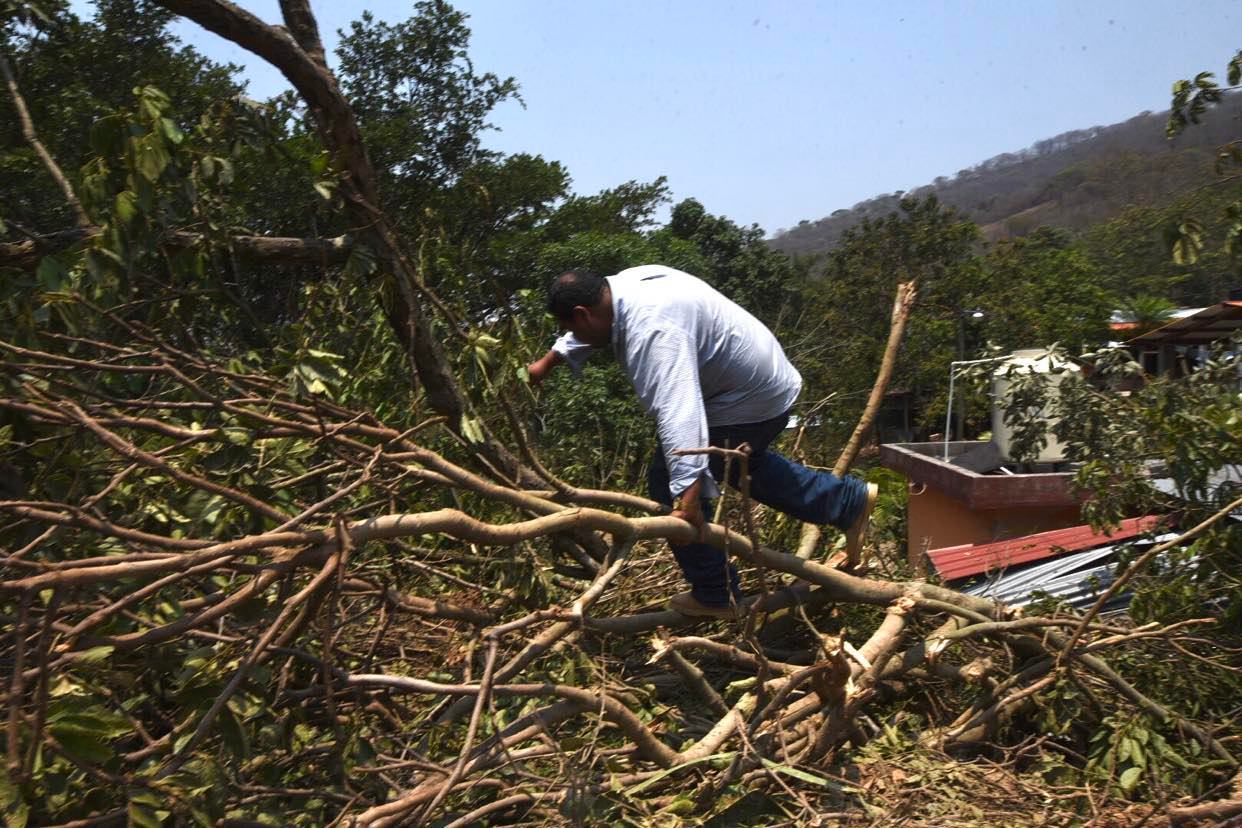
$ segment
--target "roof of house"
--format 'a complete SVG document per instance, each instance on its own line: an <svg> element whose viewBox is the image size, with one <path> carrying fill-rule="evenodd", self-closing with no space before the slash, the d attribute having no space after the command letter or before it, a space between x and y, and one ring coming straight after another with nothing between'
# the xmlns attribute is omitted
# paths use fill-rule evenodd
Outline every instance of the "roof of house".
<svg viewBox="0 0 1242 828"><path fill-rule="evenodd" d="M1021 607L1032 603L1035 593L1041 593L1076 608L1085 609L1094 603L1116 578L1118 545L1104 545L1080 552L1070 553L1045 561L1023 566L979 580L964 587L964 593L988 598L1013 607ZM1121 609L1129 604L1132 594L1124 590L1116 594L1102 609L1106 613ZM1135 544L1141 548L1144 544L1161 543L1177 538L1176 533L1167 533Z"/></svg>
<svg viewBox="0 0 1242 828"><path fill-rule="evenodd" d="M1142 324L1131 319L1126 312L1118 310L1113 312L1110 318L1109 325L1110 330L1119 332L1138 329ZM1168 317L1169 321L1178 320L1196 314L1206 309L1201 307L1190 307L1188 308L1179 308L1172 310Z"/></svg>
<svg viewBox="0 0 1242 828"><path fill-rule="evenodd" d="M940 576L947 581L990 572L1056 556L1068 552L1084 550L1110 542L1114 543L1141 535L1157 526L1163 519L1159 516L1147 516L1125 520L1110 533L1097 533L1088 525L1049 531L1017 538L982 544L968 544L929 550L927 554Z"/></svg>
<svg viewBox="0 0 1242 828"><path fill-rule="evenodd" d="M1242 301L1230 300L1201 310L1191 315L1172 321L1157 329L1133 338L1127 344L1180 344L1185 345L1210 343L1227 337L1242 328Z"/></svg>

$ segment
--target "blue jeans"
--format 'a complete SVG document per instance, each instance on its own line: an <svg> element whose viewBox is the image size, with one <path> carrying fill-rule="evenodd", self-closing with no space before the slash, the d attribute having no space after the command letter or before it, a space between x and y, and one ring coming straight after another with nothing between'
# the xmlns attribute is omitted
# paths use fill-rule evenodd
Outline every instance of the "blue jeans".
<svg viewBox="0 0 1242 828"><path fill-rule="evenodd" d="M734 448L746 442L752 447L748 463L750 478L750 494L753 499L807 523L826 524L845 529L857 519L865 504L866 484L856 477L840 478L830 473L811 470L767 448L785 427L789 417L787 413L760 423L718 426L709 426L709 443L714 446ZM669 544L691 588L692 596L705 605L719 606L729 604L729 590L740 595L737 572L724 551L704 543L677 545ZM673 501L669 488L669 477L662 447L657 446L648 474L649 495L654 500L672 507ZM712 456L709 463L711 473L718 482L723 476L724 458ZM737 488L740 472L740 463L732 462L729 484ZM710 504L704 500L704 514L711 515Z"/></svg>

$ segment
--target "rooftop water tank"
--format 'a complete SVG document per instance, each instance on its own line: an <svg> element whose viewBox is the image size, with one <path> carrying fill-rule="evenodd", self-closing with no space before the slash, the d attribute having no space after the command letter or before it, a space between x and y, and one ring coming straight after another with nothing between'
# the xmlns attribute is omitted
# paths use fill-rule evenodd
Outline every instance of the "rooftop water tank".
<svg viewBox="0 0 1242 828"><path fill-rule="evenodd" d="M1016 459L1012 453L1013 429L1004 420L1007 393L1014 381L1015 375L1032 374L1045 374L1048 384L1048 401L1040 415L1044 422L1045 446L1034 458L1024 458L1027 462L1046 463L1056 463L1064 460L1064 448L1050 431L1058 420L1047 413L1059 395L1059 386L1070 373L1080 373L1080 369L1074 364L1041 349L1015 351L1009 358L998 364L992 375L992 427L993 439L1003 459L1013 463Z"/></svg>

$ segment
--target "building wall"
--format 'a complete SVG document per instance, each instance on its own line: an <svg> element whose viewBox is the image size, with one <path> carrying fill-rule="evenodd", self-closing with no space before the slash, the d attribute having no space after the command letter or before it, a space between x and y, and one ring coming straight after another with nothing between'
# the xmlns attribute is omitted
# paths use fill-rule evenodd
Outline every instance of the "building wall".
<svg viewBox="0 0 1242 828"><path fill-rule="evenodd" d="M923 557L928 550L964 544L986 543L1046 531L1080 525L1082 521L1079 506L1025 507L997 509L973 509L963 502L929 487L913 484L908 502L907 552L916 572L923 572Z"/></svg>

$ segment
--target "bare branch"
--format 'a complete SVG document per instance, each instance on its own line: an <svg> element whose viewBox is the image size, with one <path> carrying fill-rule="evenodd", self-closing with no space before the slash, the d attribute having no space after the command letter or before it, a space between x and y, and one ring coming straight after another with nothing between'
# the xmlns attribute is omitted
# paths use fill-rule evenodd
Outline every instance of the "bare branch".
<svg viewBox="0 0 1242 828"><path fill-rule="evenodd" d="M25 101L4 51L0 48L0 73L3 77L14 105L22 130L23 136L38 156L49 174L61 190L73 212L79 226L85 228L92 224L67 177L39 138Z"/></svg>
<svg viewBox="0 0 1242 828"><path fill-rule="evenodd" d="M239 260L284 265L313 264L340 264L346 261L354 246L352 238L345 236L325 239L273 237L237 235L230 238L231 250ZM34 270L45 255L68 249L96 237L102 232L102 228L89 223L77 229L60 231L19 242L0 243L0 266L26 270ZM205 243L205 235L188 231L169 231L162 236L159 243L162 249L178 250L200 246Z"/></svg>

